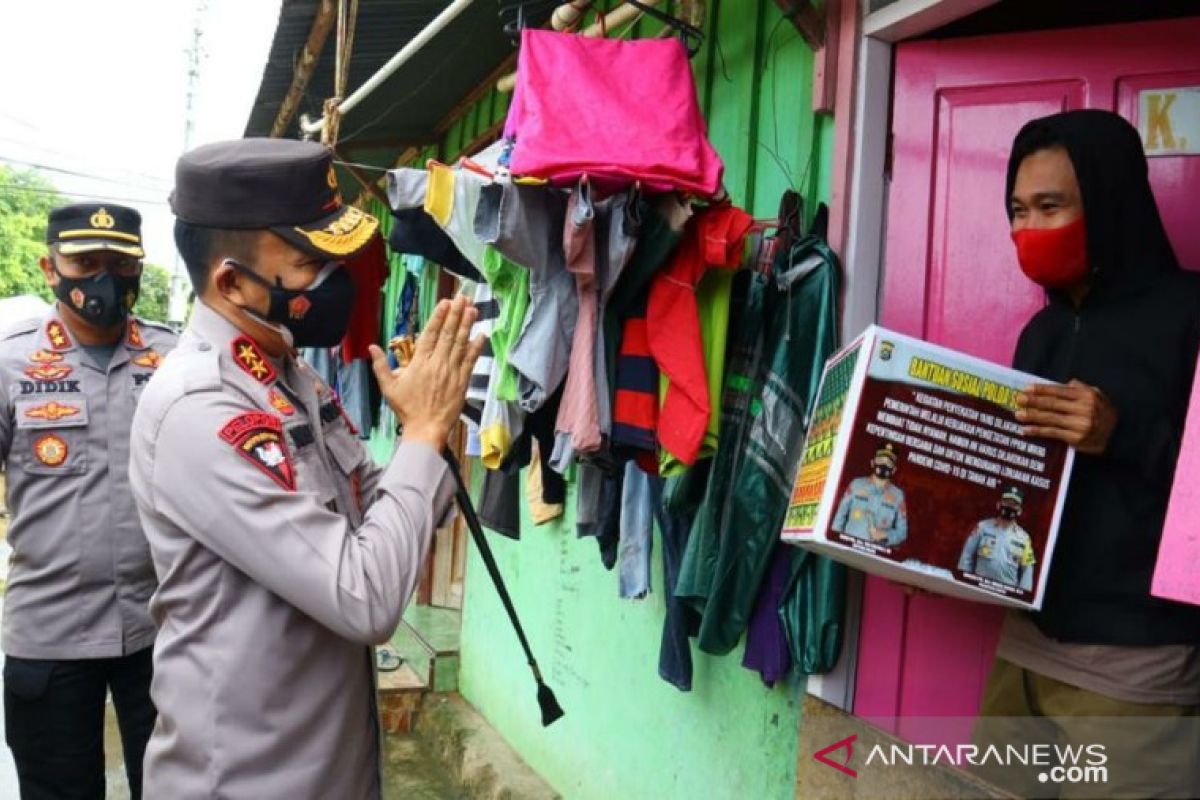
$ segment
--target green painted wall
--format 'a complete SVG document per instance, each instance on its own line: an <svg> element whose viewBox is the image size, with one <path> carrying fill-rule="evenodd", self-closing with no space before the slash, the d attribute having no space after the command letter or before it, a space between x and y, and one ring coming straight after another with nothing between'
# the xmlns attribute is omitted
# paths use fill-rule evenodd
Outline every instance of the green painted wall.
<svg viewBox="0 0 1200 800"><path fill-rule="evenodd" d="M657 677L657 663L664 611L659 541L655 543L654 593L641 602L618 599L616 574L603 570L594 541L575 538L573 506L569 501L566 516L549 526L533 527L525 513L521 542L490 537L547 679L568 715L548 730L541 727L530 673L477 554L472 549L467 568L460 689L531 765L569 800L791 798L795 791L800 683L766 689L756 674L741 668L742 648L722 659L695 652L694 692L681 693ZM710 137L726 163L726 184L735 202L759 216L774 216L781 191L792 186L814 202L827 198L832 147L832 122L811 113L812 55L770 0L710 0L706 46L693 62L700 98L709 122ZM492 92L468 109L441 141L441 157L451 161L472 138L502 116L508 99ZM652 24L640 21L627 35L652 35Z"/></svg>

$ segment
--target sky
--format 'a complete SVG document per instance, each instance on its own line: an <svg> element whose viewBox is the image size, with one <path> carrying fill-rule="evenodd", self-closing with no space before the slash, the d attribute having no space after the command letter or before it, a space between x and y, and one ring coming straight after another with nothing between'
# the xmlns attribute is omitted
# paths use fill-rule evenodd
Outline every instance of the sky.
<svg viewBox="0 0 1200 800"><path fill-rule="evenodd" d="M72 201L108 200L137 208L142 214L147 261L174 269L176 260L171 231L173 220L166 202L173 180L174 163L184 149L189 65L188 54L197 20L202 31L199 70L195 86L191 146L241 136L257 91L278 18L279 0L42 0L35 2L4 2L0 15L0 161L16 166L43 165L42 174Z"/></svg>

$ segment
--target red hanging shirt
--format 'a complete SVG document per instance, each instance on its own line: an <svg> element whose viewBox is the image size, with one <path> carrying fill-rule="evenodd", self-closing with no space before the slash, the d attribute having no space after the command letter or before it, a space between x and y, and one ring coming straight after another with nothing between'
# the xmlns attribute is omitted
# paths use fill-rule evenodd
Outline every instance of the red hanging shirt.
<svg viewBox="0 0 1200 800"><path fill-rule="evenodd" d="M687 466L694 464L701 448L711 413L707 375L695 291L707 268L737 268L741 263L745 239L753 223L751 215L731 205L720 205L698 211L691 220L679 247L666 268L655 277L650 290L647 313L647 329L649 348L660 371L668 377L669 384L658 422L658 444Z"/></svg>

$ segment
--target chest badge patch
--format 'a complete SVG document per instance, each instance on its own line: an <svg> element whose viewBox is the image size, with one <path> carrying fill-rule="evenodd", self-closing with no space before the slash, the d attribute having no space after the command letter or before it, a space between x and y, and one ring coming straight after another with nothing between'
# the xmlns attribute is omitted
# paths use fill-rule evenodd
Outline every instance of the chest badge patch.
<svg viewBox="0 0 1200 800"><path fill-rule="evenodd" d="M295 412L295 407L277 388L271 388L268 394L269 402L274 409L285 416L293 416Z"/></svg>
<svg viewBox="0 0 1200 800"><path fill-rule="evenodd" d="M280 420L273 415L262 412L248 412L237 416L227 422L219 432L220 438L234 447L238 454L259 469L287 491L295 491L296 486L294 469L290 459Z"/></svg>
<svg viewBox="0 0 1200 800"><path fill-rule="evenodd" d="M48 363L27 367L24 371L27 376L36 381L55 381L60 380L68 376L73 372L72 367L65 364L60 364Z"/></svg>
<svg viewBox="0 0 1200 800"><path fill-rule="evenodd" d="M276 377L276 371L256 343L247 336L239 336L231 342L234 359L240 368L257 381L265 385L273 383Z"/></svg>
<svg viewBox="0 0 1200 800"><path fill-rule="evenodd" d="M133 363L138 366L145 367L156 370L163 360L163 357L154 350L151 349L144 354L133 359Z"/></svg>
<svg viewBox="0 0 1200 800"><path fill-rule="evenodd" d="M62 362L64 358L61 354L50 351L43 348L37 350L28 357L33 364L38 365L52 364Z"/></svg>
<svg viewBox="0 0 1200 800"><path fill-rule="evenodd" d="M51 401L45 405L28 407L24 413L27 418L55 421L78 415L80 411L79 407L65 404L61 404L55 401Z"/></svg>
<svg viewBox="0 0 1200 800"><path fill-rule="evenodd" d="M59 436L51 434L38 438L34 444L34 456L42 463L48 466L55 467L62 465L68 456L68 448L66 442Z"/></svg>

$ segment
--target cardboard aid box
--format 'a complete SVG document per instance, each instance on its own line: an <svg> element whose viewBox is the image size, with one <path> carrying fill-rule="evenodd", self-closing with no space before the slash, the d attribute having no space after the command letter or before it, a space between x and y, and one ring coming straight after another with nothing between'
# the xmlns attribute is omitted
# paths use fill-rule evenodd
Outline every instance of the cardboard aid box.
<svg viewBox="0 0 1200 800"><path fill-rule="evenodd" d="M872 325L853 343L826 363L781 538L867 572L942 594L1025 609L1040 609L1074 454L1065 443L1025 437L1014 415L1016 394L1041 379Z"/></svg>

